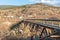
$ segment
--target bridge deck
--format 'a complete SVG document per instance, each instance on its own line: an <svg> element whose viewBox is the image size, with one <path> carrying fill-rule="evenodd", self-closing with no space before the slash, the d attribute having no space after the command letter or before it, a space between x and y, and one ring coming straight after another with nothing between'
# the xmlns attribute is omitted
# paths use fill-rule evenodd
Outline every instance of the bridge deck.
<svg viewBox="0 0 60 40"><path fill-rule="evenodd" d="M49 21L53 21L53 22L60 22L60 21L57 21L55 20L55 21L52 20L48 20L48 21L47 20L39 20L39 21L36 21L36 20L23 20L19 22L12 26L12 29L17 27L19 29L19 26L21 23L23 23L28 25L29 24L30 25L30 24L33 24L32 27L38 27L39 26L40 27L40 26L43 27L43 28L39 36L42 36L43 32L45 30L45 33L44 33L46 36L44 38L48 37L47 38L50 37L52 35L55 34L55 32L53 34L48 34L48 35L46 35L46 28L48 28L48 29L52 29L57 32L56 33L59 33L58 35L60 35L60 28L59 25L53 25L48 23L47 25L46 21L49 22ZM35 26L35 25L38 25L38 26ZM24 27L24 28L26 28ZM34 25L34 26L33 25ZM45 28L45 29L44 28ZM19 32L19 31L18 31ZM43 39L43 38L42 39Z"/></svg>

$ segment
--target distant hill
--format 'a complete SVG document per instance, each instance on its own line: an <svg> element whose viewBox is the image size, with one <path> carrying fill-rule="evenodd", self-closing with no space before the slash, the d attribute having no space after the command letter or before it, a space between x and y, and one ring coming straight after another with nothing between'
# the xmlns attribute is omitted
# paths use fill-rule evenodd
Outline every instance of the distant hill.
<svg viewBox="0 0 60 40"><path fill-rule="evenodd" d="M18 7L14 5L0 5L0 9L4 9L9 8Z"/></svg>

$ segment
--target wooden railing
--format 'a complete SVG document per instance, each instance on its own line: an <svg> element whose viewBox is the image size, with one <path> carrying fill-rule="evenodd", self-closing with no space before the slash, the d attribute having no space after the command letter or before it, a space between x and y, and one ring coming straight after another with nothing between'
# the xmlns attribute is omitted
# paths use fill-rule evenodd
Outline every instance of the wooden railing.
<svg viewBox="0 0 60 40"><path fill-rule="evenodd" d="M53 25L60 27L60 20L55 19L57 20L45 19L26 19L27 21L31 21L40 23L44 24Z"/></svg>

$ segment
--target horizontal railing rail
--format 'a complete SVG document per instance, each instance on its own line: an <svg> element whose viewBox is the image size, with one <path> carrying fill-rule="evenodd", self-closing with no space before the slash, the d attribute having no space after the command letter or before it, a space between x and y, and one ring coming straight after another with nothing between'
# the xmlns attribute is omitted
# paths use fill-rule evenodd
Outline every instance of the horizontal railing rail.
<svg viewBox="0 0 60 40"><path fill-rule="evenodd" d="M27 20L35 20L46 21L55 21L60 22L60 20L54 19L24 19Z"/></svg>

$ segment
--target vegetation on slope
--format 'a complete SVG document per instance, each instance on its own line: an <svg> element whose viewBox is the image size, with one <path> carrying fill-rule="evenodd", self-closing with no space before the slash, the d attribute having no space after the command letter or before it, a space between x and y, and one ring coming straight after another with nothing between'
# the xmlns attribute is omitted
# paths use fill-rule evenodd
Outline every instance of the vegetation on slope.
<svg viewBox="0 0 60 40"><path fill-rule="evenodd" d="M57 18L60 19L59 16L60 18L60 8L58 7L48 6L44 4L31 4L31 5L17 6L4 6L2 7L1 5L0 10L0 24L1 22L0 26L1 24L0 29L0 33L2 37L4 35L10 32L9 31L10 26L14 24L22 19L29 19L27 18L31 19L32 18L44 19L48 18L46 19L56 17L57 20Z"/></svg>

